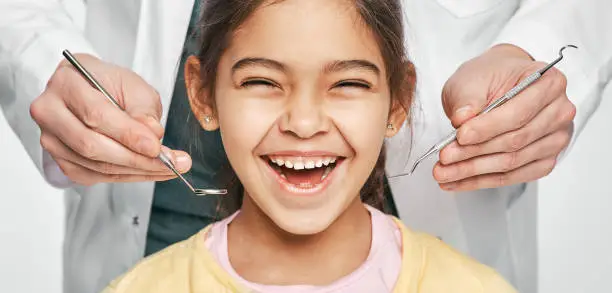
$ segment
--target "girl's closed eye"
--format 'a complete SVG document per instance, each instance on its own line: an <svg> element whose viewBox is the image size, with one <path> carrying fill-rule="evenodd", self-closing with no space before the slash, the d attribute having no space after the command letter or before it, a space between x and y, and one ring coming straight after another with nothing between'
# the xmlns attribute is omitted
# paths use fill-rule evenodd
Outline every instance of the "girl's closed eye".
<svg viewBox="0 0 612 293"><path fill-rule="evenodd" d="M348 79L339 81L332 85L330 92L343 96L356 96L365 94L373 92L374 88L373 84L365 80L361 79Z"/></svg>
<svg viewBox="0 0 612 293"><path fill-rule="evenodd" d="M372 88L372 86L369 82L362 80L345 80L338 82L332 87L337 88L352 88L368 90Z"/></svg>
<svg viewBox="0 0 612 293"><path fill-rule="evenodd" d="M259 87L274 88L281 88L281 86L277 83L269 79L265 78L251 78L245 80L240 83L240 87L243 88Z"/></svg>

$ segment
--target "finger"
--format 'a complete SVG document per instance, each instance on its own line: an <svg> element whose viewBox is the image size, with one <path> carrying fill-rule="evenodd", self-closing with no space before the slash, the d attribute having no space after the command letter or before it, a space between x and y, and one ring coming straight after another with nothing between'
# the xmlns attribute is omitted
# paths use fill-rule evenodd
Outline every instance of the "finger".
<svg viewBox="0 0 612 293"><path fill-rule="evenodd" d="M126 111L133 117L144 117L149 116L159 123L161 117L162 109L161 101L156 90L137 74L127 69L100 61L98 58L87 54L81 54L75 53L75 57L79 59L82 64L91 69L91 74L100 82ZM66 60L62 60L55 75L59 74L79 74L72 64ZM71 79L61 78L52 78L49 82L67 82L65 81L75 82ZM84 81L79 75L79 80Z"/></svg>
<svg viewBox="0 0 612 293"><path fill-rule="evenodd" d="M564 94L566 82L564 76L558 71L553 71L545 75L537 81L500 107L482 115L476 117L468 121L457 130L457 140L460 145L468 145L481 143L501 134L516 130L524 126L529 122L545 107Z"/></svg>
<svg viewBox="0 0 612 293"><path fill-rule="evenodd" d="M158 176L165 175L170 175L174 173L164 165L158 159L151 163L155 165L155 169L144 170L132 168L109 163L90 160L74 152L53 135L47 132L42 132L40 140L42 147L50 153L54 159L62 159L99 173L106 174L140 175L154 175ZM182 162L174 164L180 172L183 173L187 171L186 165L190 166L190 162L186 163L188 164ZM171 156L173 158L173 162L176 162L177 155L175 154Z"/></svg>
<svg viewBox="0 0 612 293"><path fill-rule="evenodd" d="M149 170L159 170L160 167L157 158L150 158L134 152L126 148L117 142L84 126L66 107L61 105L62 101L49 99L46 104L52 111L54 115L45 115L39 119L39 124L43 130L59 138L61 142L80 155L92 161L104 162L136 169ZM183 152L179 152L181 159L176 158L176 163L182 166L176 166L182 169L186 168L184 164L190 164L190 158ZM189 161L183 160L185 156Z"/></svg>
<svg viewBox="0 0 612 293"><path fill-rule="evenodd" d="M556 99L549 105L544 108L536 117L525 126L517 130L495 137L488 141L479 144L462 146L455 142L444 148L440 153L440 162L444 165L448 165L475 157L491 154L505 152L514 152L523 148L541 138L560 129L566 129L574 119L576 112L576 108L565 95L562 98Z"/></svg>
<svg viewBox="0 0 612 293"><path fill-rule="evenodd" d="M76 71L71 71L65 78L71 78L73 80L64 92L58 93L72 113L89 128L95 131L113 139L135 152L151 157L155 157L159 154L160 148L159 137L147 126L133 119L125 112L118 108L107 100L101 93L92 87L84 80L80 77Z"/></svg>
<svg viewBox="0 0 612 293"><path fill-rule="evenodd" d="M546 176L552 172L556 164L556 157L549 157L549 158L538 160L528 164L520 168L507 173L497 173L481 175L454 182L440 184L441 188L448 191L468 191L481 189L494 188L528 182L536 180Z"/></svg>
<svg viewBox="0 0 612 293"><path fill-rule="evenodd" d="M485 174L500 173L507 173L526 165L537 160L549 157L555 157L566 147L569 142L570 138L569 132L564 129L551 134L516 152L500 153L482 156L474 158L454 164L445 166L438 163L434 168L434 178L441 183L446 183L460 180Z"/></svg>
<svg viewBox="0 0 612 293"><path fill-rule="evenodd" d="M56 161L64 174L70 178L73 182L81 185L90 186L98 183L133 182L158 181L164 181L172 179L176 177L176 175L127 175L115 174L109 175L96 172L79 165L63 159L57 159Z"/></svg>
<svg viewBox="0 0 612 293"><path fill-rule="evenodd" d="M161 125L159 121L152 117L148 116L138 116L132 118L143 124L149 128L156 136L159 140L161 140L163 136L165 131L163 127Z"/></svg>
<svg viewBox="0 0 612 293"><path fill-rule="evenodd" d="M159 122L162 114L162 106L160 97L158 92L141 77L133 72L125 70L121 89L124 100L125 111L132 117L148 117L152 126L158 130L163 128Z"/></svg>

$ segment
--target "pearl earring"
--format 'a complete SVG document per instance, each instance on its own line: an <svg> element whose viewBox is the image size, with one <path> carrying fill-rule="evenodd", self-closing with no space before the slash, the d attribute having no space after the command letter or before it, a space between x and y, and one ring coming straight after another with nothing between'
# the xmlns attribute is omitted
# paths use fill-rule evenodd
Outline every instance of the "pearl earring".
<svg viewBox="0 0 612 293"><path fill-rule="evenodd" d="M392 123L388 123L387 125L387 129L392 130L394 130L394 127Z"/></svg>
<svg viewBox="0 0 612 293"><path fill-rule="evenodd" d="M208 124L212 122L212 118L213 117L206 115L204 118L205 123Z"/></svg>

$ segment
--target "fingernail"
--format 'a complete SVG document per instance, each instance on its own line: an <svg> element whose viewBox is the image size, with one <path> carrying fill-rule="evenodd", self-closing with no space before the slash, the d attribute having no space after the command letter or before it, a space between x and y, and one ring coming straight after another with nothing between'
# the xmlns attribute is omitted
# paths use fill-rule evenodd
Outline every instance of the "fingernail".
<svg viewBox="0 0 612 293"><path fill-rule="evenodd" d="M473 143L477 138L477 133L473 130L469 128L467 128L459 134L458 141L461 145L464 145Z"/></svg>
<svg viewBox="0 0 612 293"><path fill-rule="evenodd" d="M182 153L178 153L177 155L176 153L176 164L175 164L178 170L183 171L187 171L191 166L191 162L190 157L186 154Z"/></svg>
<svg viewBox="0 0 612 293"><path fill-rule="evenodd" d="M174 154L171 149L163 145L161 147L161 151L166 157L170 159L172 163L176 165L177 164L177 160L175 155Z"/></svg>
<svg viewBox="0 0 612 293"><path fill-rule="evenodd" d="M442 150L440 158L441 159L441 163L445 165L449 165L456 162L458 157L459 152L457 148L453 145L448 146Z"/></svg>
<svg viewBox="0 0 612 293"><path fill-rule="evenodd" d="M462 120L469 118L472 114L472 107L469 105L461 107L455 111L455 119Z"/></svg>

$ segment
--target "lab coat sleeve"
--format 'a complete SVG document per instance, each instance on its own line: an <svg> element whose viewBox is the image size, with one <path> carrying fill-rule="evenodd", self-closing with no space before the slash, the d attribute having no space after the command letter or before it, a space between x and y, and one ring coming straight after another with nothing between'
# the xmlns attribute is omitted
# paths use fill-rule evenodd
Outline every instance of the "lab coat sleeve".
<svg viewBox="0 0 612 293"><path fill-rule="evenodd" d="M29 107L32 101L40 95L62 58L62 50L67 49L74 53L88 53L96 56L95 51L85 37L79 27L71 18L60 1L18 0L1 0L0 5L0 105L9 124L20 140L37 167L48 182L57 187L67 187L70 182L63 174L51 157L44 153L40 144L40 130L29 114Z"/></svg>
<svg viewBox="0 0 612 293"><path fill-rule="evenodd" d="M537 60L547 63L557 58L559 49L568 44L578 45L578 50L569 48L563 52L565 57L556 67L564 73L568 80L567 95L577 108L577 113L574 121L572 138L569 145L559 157L560 160L571 147L591 116L597 108L602 98L604 88L610 81L612 72L612 0L562 0L522 0L520 7L502 30L492 45L503 43L513 44L525 50Z"/></svg>

